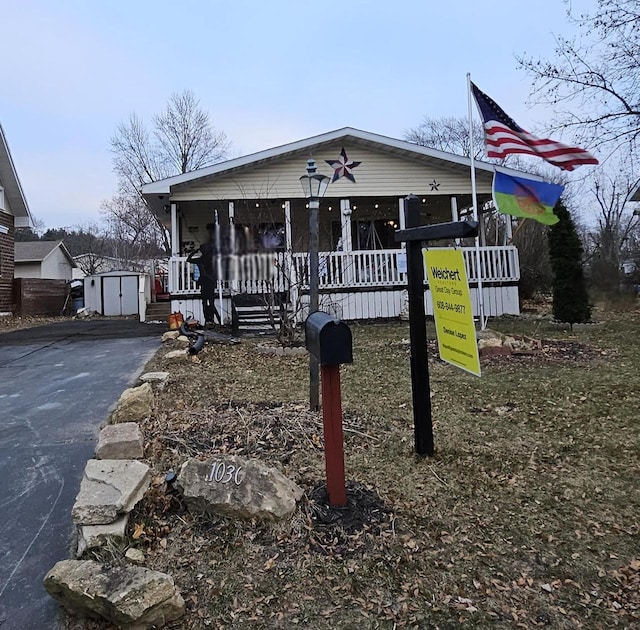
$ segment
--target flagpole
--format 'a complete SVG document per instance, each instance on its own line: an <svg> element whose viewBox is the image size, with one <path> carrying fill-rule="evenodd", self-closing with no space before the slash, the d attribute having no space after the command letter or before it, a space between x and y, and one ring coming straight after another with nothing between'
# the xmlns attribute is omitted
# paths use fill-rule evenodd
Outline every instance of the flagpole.
<svg viewBox="0 0 640 630"><path fill-rule="evenodd" d="M471 75L467 72L468 108L469 130L470 164L471 174L473 220L479 222L479 217L477 201L477 193L475 171L475 164L473 134L473 117L472 102ZM481 330L486 329L482 275L481 255L480 251L479 236L475 236L475 251L477 278L478 311Z"/></svg>

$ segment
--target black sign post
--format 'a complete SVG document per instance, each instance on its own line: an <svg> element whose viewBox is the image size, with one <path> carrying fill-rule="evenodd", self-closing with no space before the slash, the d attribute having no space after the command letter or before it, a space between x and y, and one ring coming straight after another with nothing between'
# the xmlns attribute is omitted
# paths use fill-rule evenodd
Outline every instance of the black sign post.
<svg viewBox="0 0 640 630"><path fill-rule="evenodd" d="M427 346L425 303L424 262L422 252L422 242L431 240L476 237L478 229L478 223L471 221L444 223L422 226L420 216L421 203L419 198L411 194L404 200L405 229L395 231L395 241L406 241L407 267L407 281L410 336L411 371L415 450L418 455L434 455L434 449Z"/></svg>

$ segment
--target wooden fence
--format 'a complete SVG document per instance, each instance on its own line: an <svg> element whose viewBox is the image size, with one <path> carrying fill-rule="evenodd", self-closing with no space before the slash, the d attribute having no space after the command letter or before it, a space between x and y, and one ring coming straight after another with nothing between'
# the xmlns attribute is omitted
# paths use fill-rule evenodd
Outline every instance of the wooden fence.
<svg viewBox="0 0 640 630"><path fill-rule="evenodd" d="M65 280L26 278L16 278L13 282L13 300L15 305L14 314L18 316L51 316L60 315L63 308L67 293L67 284Z"/></svg>

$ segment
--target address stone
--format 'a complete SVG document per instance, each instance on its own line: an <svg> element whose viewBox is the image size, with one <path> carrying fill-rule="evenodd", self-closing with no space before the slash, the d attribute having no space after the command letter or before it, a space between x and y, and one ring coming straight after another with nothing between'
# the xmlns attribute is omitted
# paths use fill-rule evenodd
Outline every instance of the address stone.
<svg viewBox="0 0 640 630"><path fill-rule="evenodd" d="M302 490L279 471L257 460L251 460L235 456L222 455L204 462L192 458L182 465L178 478L178 488L182 493L187 506L192 510L213 513L232 518L245 519L255 518L268 521L279 520L290 516L295 510L297 501L302 497Z"/></svg>

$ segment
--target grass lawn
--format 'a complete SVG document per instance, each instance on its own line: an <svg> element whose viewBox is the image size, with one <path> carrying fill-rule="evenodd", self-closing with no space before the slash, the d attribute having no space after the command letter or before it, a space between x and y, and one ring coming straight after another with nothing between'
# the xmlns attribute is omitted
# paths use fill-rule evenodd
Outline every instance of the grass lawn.
<svg viewBox="0 0 640 630"><path fill-rule="evenodd" d="M512 318L490 322L493 329L550 340L538 356L497 357L483 363L483 378L472 377L435 359L430 363L436 456L424 459L414 457L407 325L354 325L354 364L343 368L343 396L347 477L369 516L363 529L332 522L317 498L324 478L321 419L307 411L307 359L288 356L268 357L255 352L256 341L247 339L237 346L211 346L198 363L167 363L163 348L147 367L172 370L172 380L158 396L156 414L143 426L147 444L146 456L159 476L189 457L225 452L258 458L278 467L305 490L306 496L292 521L275 525L233 522L187 513L178 500L153 489L130 518L131 545L145 549L147 566L172 573L187 602L188 614L173 628L434 628L629 627L640 625L640 452L640 311L595 315L606 323L572 334L543 320ZM125 548L99 552L118 562Z"/></svg>

